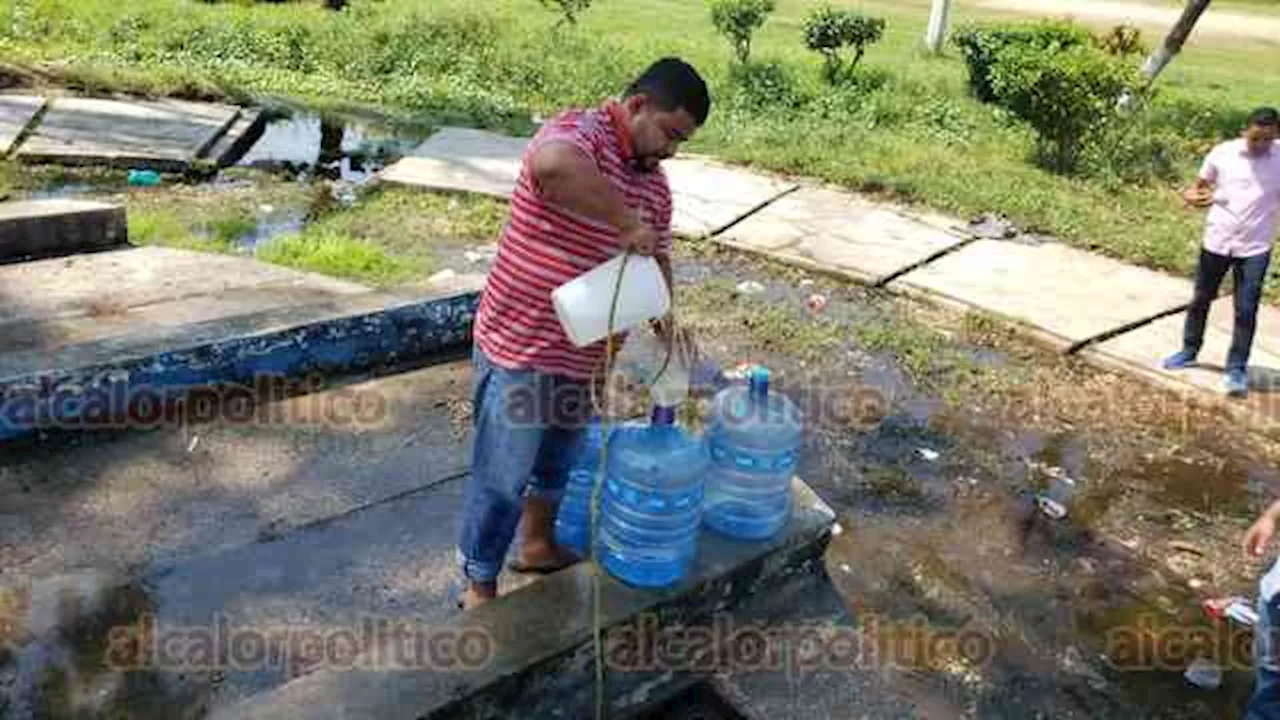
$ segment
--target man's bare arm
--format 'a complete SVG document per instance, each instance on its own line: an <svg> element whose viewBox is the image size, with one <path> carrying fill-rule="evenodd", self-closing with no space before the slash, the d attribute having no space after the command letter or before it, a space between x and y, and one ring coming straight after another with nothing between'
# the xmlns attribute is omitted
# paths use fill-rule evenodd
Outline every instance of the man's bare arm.
<svg viewBox="0 0 1280 720"><path fill-rule="evenodd" d="M1190 205L1197 207L1207 207L1213 203L1214 184L1203 178L1197 178L1195 184L1191 187L1184 191L1183 196L1185 202Z"/></svg>
<svg viewBox="0 0 1280 720"><path fill-rule="evenodd" d="M531 168L535 181L543 194L553 202L581 215L610 224L620 232L623 246L645 255L651 254L656 250L658 237L655 231L643 223L587 155L569 143L552 141L542 146L531 159Z"/></svg>

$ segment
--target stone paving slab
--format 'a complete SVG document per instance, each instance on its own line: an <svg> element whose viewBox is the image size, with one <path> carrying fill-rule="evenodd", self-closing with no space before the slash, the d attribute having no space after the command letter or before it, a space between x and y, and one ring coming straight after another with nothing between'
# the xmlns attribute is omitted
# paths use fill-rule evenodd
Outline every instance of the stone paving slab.
<svg viewBox="0 0 1280 720"><path fill-rule="evenodd" d="M14 95L0 95L0 157L8 154L12 149L15 142L46 102L42 97Z"/></svg>
<svg viewBox="0 0 1280 720"><path fill-rule="evenodd" d="M890 282L889 289L926 292L962 305L995 313L1030 326L1057 344L1067 347L1188 303L1194 289L1188 281L1107 258L1056 243L1033 245L1007 241L979 240Z"/></svg>
<svg viewBox="0 0 1280 720"><path fill-rule="evenodd" d="M673 230L676 234L694 237L701 237L714 234L739 220L761 206L794 189L796 184L768 176L730 167L699 158L674 158L664 162L663 166L668 177L673 197Z"/></svg>
<svg viewBox="0 0 1280 720"><path fill-rule="evenodd" d="M16 154L19 159L32 162L56 162L64 164L106 164L121 167L147 167L160 170L183 170L208 150L238 117L239 110L232 106L170 100L150 101L128 101L66 97L54 99L36 131L22 145Z"/></svg>
<svg viewBox="0 0 1280 720"><path fill-rule="evenodd" d="M506 136L476 129L448 127L440 130L400 160L383 170L379 177L386 182L411 185L430 189L480 193L506 199L510 197L518 180L521 160L529 139Z"/></svg>
<svg viewBox="0 0 1280 720"><path fill-rule="evenodd" d="M741 248L764 252L776 258L838 271L868 282L875 283L935 255L967 242L966 238L847 193L825 188L806 187L784 196L725 232L718 240Z"/></svg>
<svg viewBox="0 0 1280 720"><path fill-rule="evenodd" d="M1140 375L1160 385L1175 389L1201 391L1204 396L1223 396L1223 374L1234 323L1234 309L1230 296L1217 300L1212 307L1198 366L1177 372L1166 371L1158 366L1164 358L1181 348L1185 313L1176 314L1085 349L1081 355ZM1276 425L1280 418L1280 309L1264 304L1259 310L1258 324L1250 360L1249 372L1251 387L1250 396L1243 400L1232 400L1231 405L1251 413L1266 424Z"/></svg>
<svg viewBox="0 0 1280 720"><path fill-rule="evenodd" d="M41 199L0 202L0 262L44 258L121 246L127 243L127 215L123 205L71 199Z"/></svg>

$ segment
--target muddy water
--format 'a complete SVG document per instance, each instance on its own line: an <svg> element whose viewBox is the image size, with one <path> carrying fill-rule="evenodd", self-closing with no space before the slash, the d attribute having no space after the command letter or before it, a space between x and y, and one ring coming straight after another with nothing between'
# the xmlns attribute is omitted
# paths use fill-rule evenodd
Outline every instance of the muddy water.
<svg viewBox="0 0 1280 720"><path fill-rule="evenodd" d="M1251 593L1254 576L1205 570L1221 563L1212 553L1236 553L1234 529L1221 529L1227 520L1238 521L1280 485L1276 471L1238 455L1226 444L1174 453L1154 445L1116 453L1106 431L989 423L918 388L894 358L861 351L849 332L817 362L754 348L712 321L701 324L710 351L729 364L744 359L767 362L784 391L800 396L807 413L806 455L800 473L839 514L841 527L828 555L828 571L862 621L918 622L940 635L975 632L989 651L977 663L964 656L934 657L930 663L887 663L899 689L936 717L1120 717L1217 718L1238 716L1252 686L1248 629L1209 621L1198 605L1209 594ZM817 277L801 289L795 278L768 281L751 264L717 259L684 273L689 282L761 280L765 287L742 297L790 310L795 323L895 323L885 304ZM1222 688L1211 691L1189 686L1181 672L1200 651L1228 667ZM1065 478L1072 488L1067 517L1053 520L1036 505L1036 496ZM1166 537L1193 537L1207 557L1190 555L1166 559ZM977 363L998 369L1014 361L975 347L969 355ZM816 291L830 302L818 317L804 309L804 300ZM834 394L858 398L837 414L822 399ZM1173 568L1206 580L1198 591Z"/></svg>

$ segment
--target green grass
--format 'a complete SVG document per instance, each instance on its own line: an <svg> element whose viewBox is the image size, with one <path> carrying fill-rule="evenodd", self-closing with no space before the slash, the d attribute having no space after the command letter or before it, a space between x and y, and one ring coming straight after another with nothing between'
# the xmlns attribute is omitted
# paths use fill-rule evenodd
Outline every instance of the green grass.
<svg viewBox="0 0 1280 720"><path fill-rule="evenodd" d="M0 57L90 90L123 89L196 96L285 96L325 107L376 106L391 115L426 123L455 123L528 132L532 115L548 115L568 105L592 104L619 91L635 72L660 55L678 54L694 62L707 76L715 97L712 119L687 149L773 170L813 176L966 216L988 211L1004 213L1027 230L1054 234L1070 244L1175 272L1190 272L1204 216L1183 210L1174 190L1191 178L1202 154L1213 142L1229 135L1249 108L1280 98L1280 73L1240 71L1268 66L1278 45L1197 35L1165 74L1149 124L1169 152L1169 177L1132 182L1052 175L1029 162L1034 142L1029 130L967 96L964 67L952 49L942 58L927 58L920 49L929 0L864 0L852 6L887 19L886 39L868 51L862 85L832 93L820 83L821 59L800 44L802 19L815 0L783 0L752 46L754 60L781 65L786 92L751 93L730 79L731 49L712 30L705 4L688 0L599 0L576 28L554 28L555 17L533 0L408 0L386 3L356 1L350 13L327 13L316 4L179 4L166 0L0 0ZM463 224L477 223L476 238L492 233L498 212L462 207ZM960 2L954 22L1007 17ZM416 236L385 236L374 243L412 251ZM395 196L382 200L398 212L423 212L412 200ZM365 218L333 230L371 237Z"/></svg>
<svg viewBox="0 0 1280 720"><path fill-rule="evenodd" d="M257 257L266 262L351 280L378 287L386 287L407 281L428 271L429 263L392 256L373 243L336 232L309 228L300 233L281 236L257 251Z"/></svg>

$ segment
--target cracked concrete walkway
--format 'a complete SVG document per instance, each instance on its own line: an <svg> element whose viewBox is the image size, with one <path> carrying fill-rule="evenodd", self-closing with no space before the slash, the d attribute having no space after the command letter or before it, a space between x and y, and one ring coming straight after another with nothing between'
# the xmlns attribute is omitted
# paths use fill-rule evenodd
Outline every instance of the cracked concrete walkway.
<svg viewBox="0 0 1280 720"><path fill-rule="evenodd" d="M675 233L690 237L709 237L719 243L814 270L839 274L859 282L1005 318L1062 351L1110 369L1124 371L1201 401L1222 402L1220 367L1231 339L1231 299L1217 301L1201 356L1206 366L1174 375L1157 368L1161 358L1179 348L1182 312L1194 292L1191 281L1053 242L980 239L969 233L965 221L871 201L843 189L726 166L701 158L684 157L664 163L672 185ZM525 141L477 130L444 129L383 174L383 181L436 189L509 196L516 182ZM1225 406L1266 428L1280 425L1280 351L1280 309L1263 307L1251 370L1255 388L1249 399Z"/></svg>

